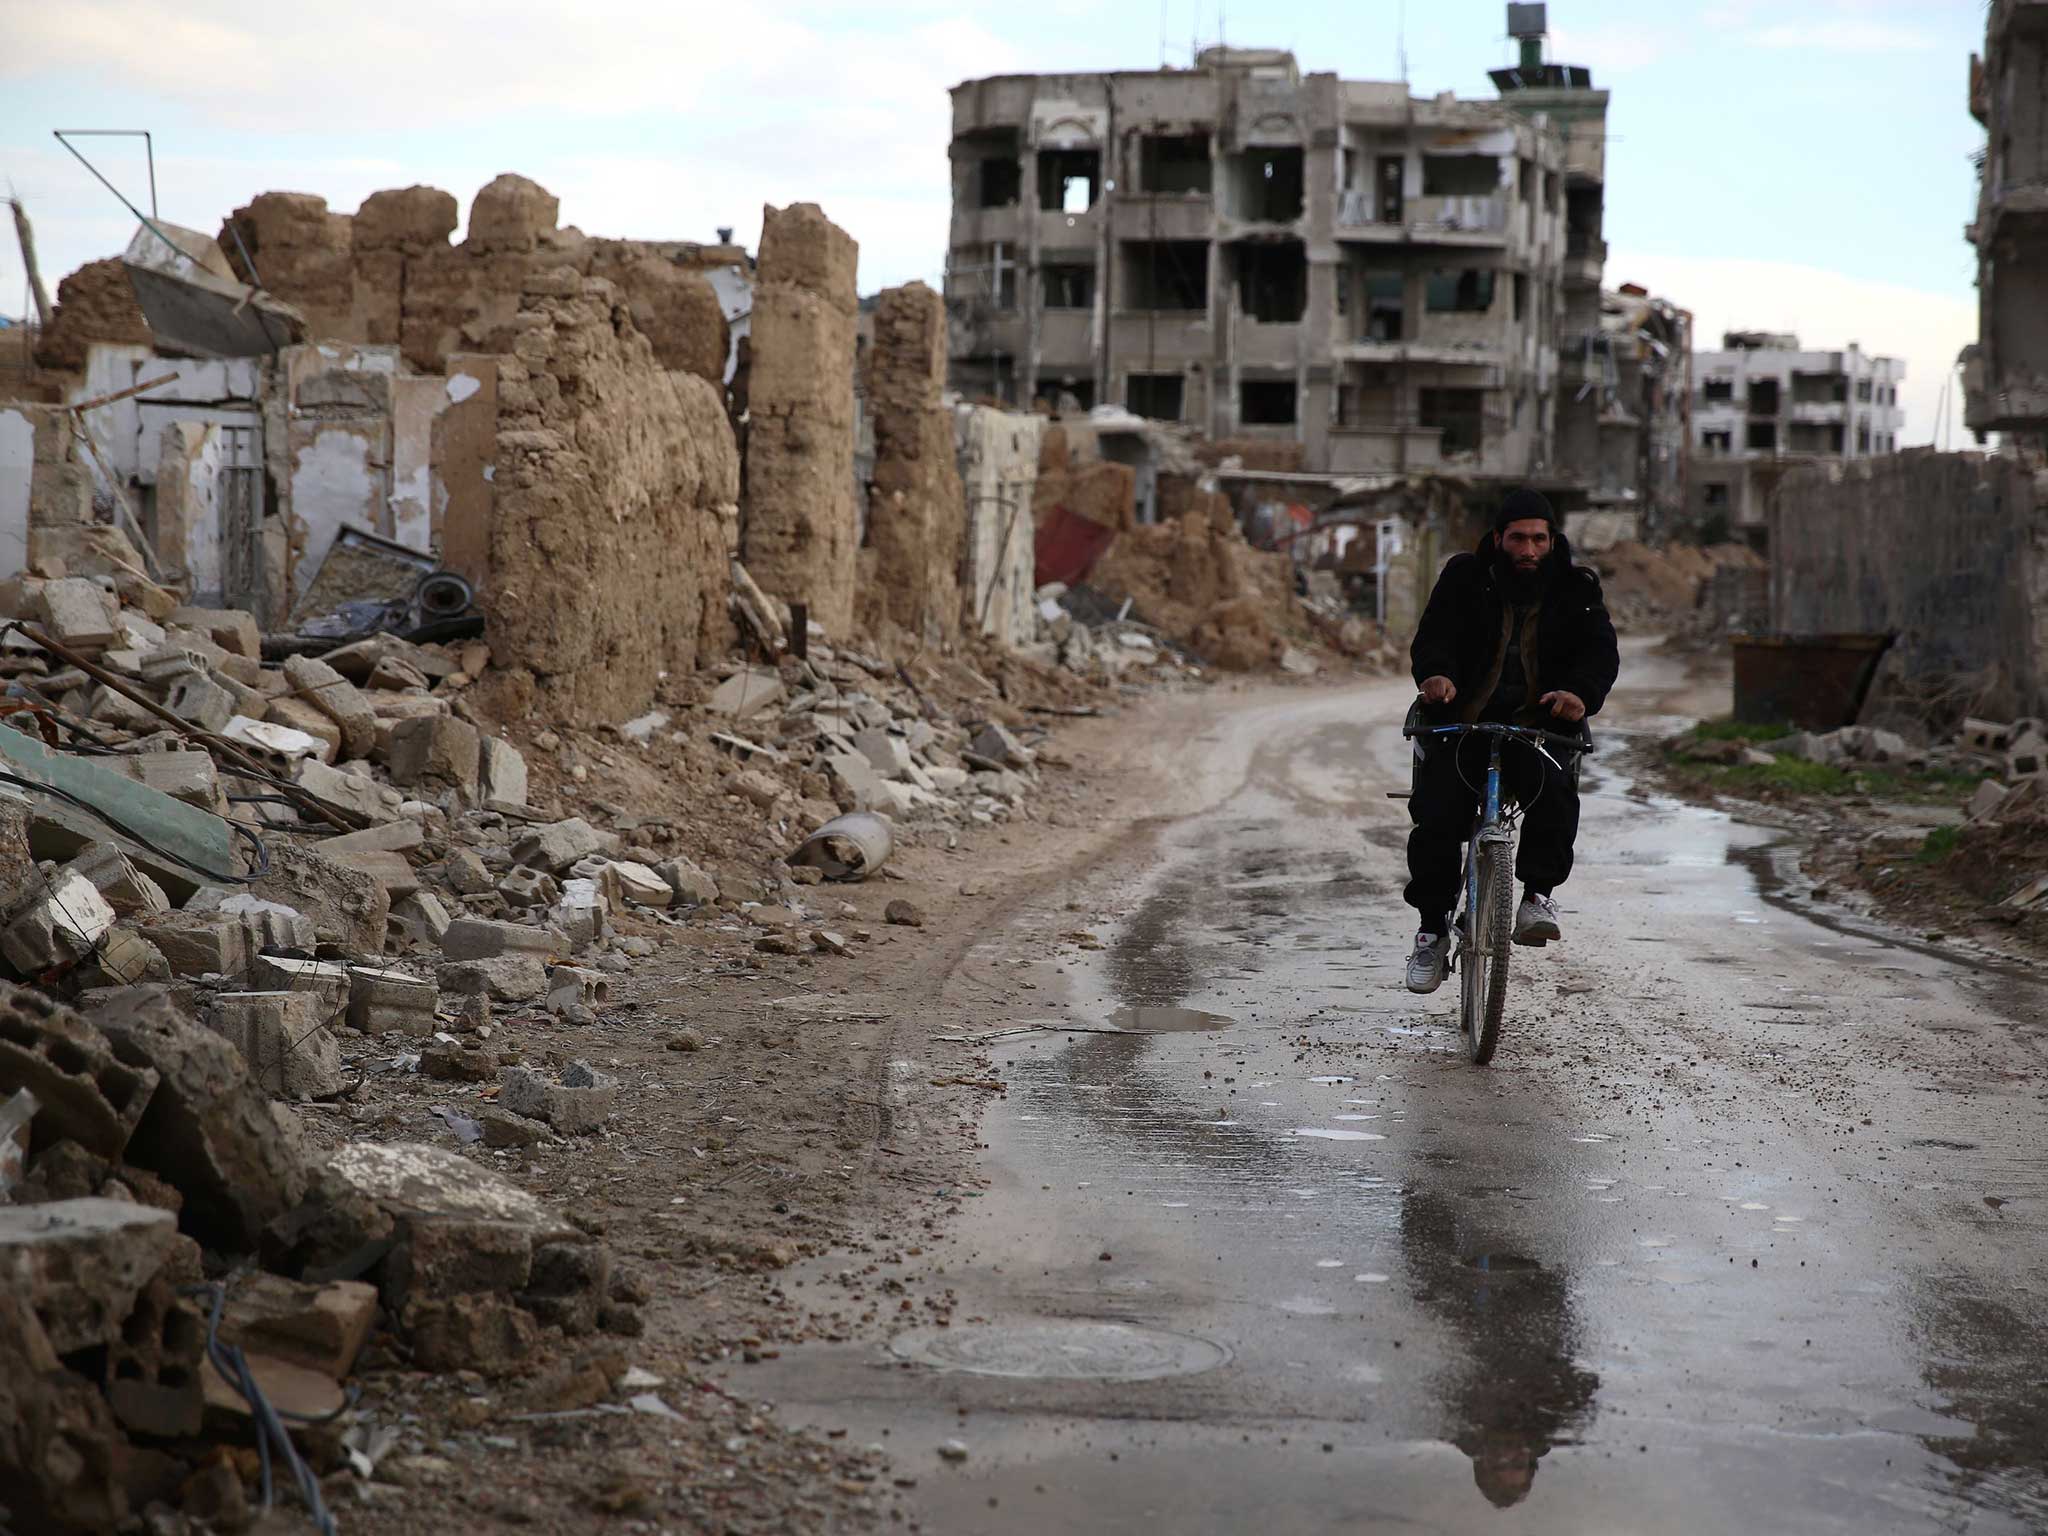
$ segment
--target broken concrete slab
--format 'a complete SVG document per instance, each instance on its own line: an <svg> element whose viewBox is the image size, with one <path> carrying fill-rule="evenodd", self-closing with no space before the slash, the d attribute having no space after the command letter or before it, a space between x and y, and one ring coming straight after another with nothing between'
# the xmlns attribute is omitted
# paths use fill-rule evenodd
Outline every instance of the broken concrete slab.
<svg viewBox="0 0 2048 1536"><path fill-rule="evenodd" d="M464 917L452 920L442 939L442 952L445 958L455 961L486 960L508 955L526 954L544 958L565 955L570 949L568 938L560 929L549 926L537 926L479 918Z"/></svg>
<svg viewBox="0 0 2048 1536"><path fill-rule="evenodd" d="M514 1225L530 1233L534 1242L577 1239L574 1226L535 1196L496 1173L451 1151L420 1142L354 1142L337 1149L327 1166L345 1186L397 1217L459 1218Z"/></svg>
<svg viewBox="0 0 2048 1536"><path fill-rule="evenodd" d="M139 920L138 931L160 951L174 976L220 975L237 978L246 972L251 964L246 932L237 917L218 912L171 911Z"/></svg>
<svg viewBox="0 0 2048 1536"><path fill-rule="evenodd" d="M239 1279L226 1301L219 1333L222 1341L306 1368L340 1381L349 1375L374 1322L378 1300L376 1287L361 1281L339 1281L314 1286L258 1271Z"/></svg>
<svg viewBox="0 0 2048 1536"><path fill-rule="evenodd" d="M969 752L998 766L1020 770L1030 767L1035 761L1035 754L1020 743L1007 729L997 722L988 722L975 734L968 748Z"/></svg>
<svg viewBox="0 0 2048 1536"><path fill-rule="evenodd" d="M335 754L335 741L276 721L259 721L237 713L218 732L279 777L293 778L298 762L310 757L324 763L331 762Z"/></svg>
<svg viewBox="0 0 2048 1536"><path fill-rule="evenodd" d="M0 983L0 1097L27 1088L38 1102L31 1145L38 1149L65 1138L110 1161L119 1160L156 1087L156 1072L122 1063L99 1031L75 1011L32 989Z"/></svg>
<svg viewBox="0 0 2048 1536"><path fill-rule="evenodd" d="M306 1100L330 1097L346 1084L334 1035L325 1027L314 996L306 991L280 990L260 992L219 994L214 998L208 1023L214 1031L237 1046L254 1081L275 1098Z"/></svg>
<svg viewBox="0 0 2048 1536"><path fill-rule="evenodd" d="M263 698L263 708L257 717L266 724L299 733L320 742L320 749L315 755L319 761L331 763L344 757L345 736L342 728L331 717L309 702L292 694Z"/></svg>
<svg viewBox="0 0 2048 1536"><path fill-rule="evenodd" d="M27 810L29 850L36 859L69 860L94 841L112 841L141 869L159 883L174 902L187 900L200 886L194 868L230 874L236 869L230 830L222 818L149 787L109 764L119 760L56 752L22 731L0 728L0 768L83 802L89 810L47 794L14 799ZM110 827L107 817L148 840L149 847Z"/></svg>
<svg viewBox="0 0 2048 1536"><path fill-rule="evenodd" d="M343 963L284 955L258 954L251 959L248 969L250 980L258 990L304 991L316 999L316 1012L323 1018L334 1018L345 1006L349 996L351 967Z"/></svg>
<svg viewBox="0 0 2048 1536"><path fill-rule="evenodd" d="M609 862L604 868L604 877L614 884L623 900L637 905L665 909L675 901L675 891L654 868L636 861L622 860Z"/></svg>
<svg viewBox="0 0 2048 1536"><path fill-rule="evenodd" d="M746 718L765 712L785 699L787 691L778 672L773 669L742 667L713 691L707 706L713 713L738 718Z"/></svg>
<svg viewBox="0 0 2048 1536"><path fill-rule="evenodd" d="M170 750L116 755L96 759L102 765L124 774L149 788L216 815L225 808L217 767L209 754L199 751Z"/></svg>
<svg viewBox="0 0 2048 1536"><path fill-rule="evenodd" d="M346 953L372 955L382 953L391 900L384 886L370 876L325 857L318 849L285 839L271 839L269 845L271 871L249 887L253 894L289 905L312 921L319 942L333 944Z"/></svg>
<svg viewBox="0 0 2048 1536"><path fill-rule="evenodd" d="M184 1195L181 1225L200 1240L238 1252L252 1251L265 1224L293 1206L305 1189L304 1151L289 1111L275 1114L268 1096L252 1081L242 1056L229 1042L183 1015L164 988L145 985L104 994L93 1020L123 1064L157 1071L159 1081L123 1155L128 1162L163 1177Z"/></svg>
<svg viewBox="0 0 2048 1536"><path fill-rule="evenodd" d="M302 788L326 802L378 822L396 820L403 797L396 791L369 778L324 764L315 758L305 758L298 763L293 774L294 781Z"/></svg>
<svg viewBox="0 0 2048 1536"><path fill-rule="evenodd" d="M513 845L513 857L517 863L559 876L584 858L616 851L618 840L613 836L600 832L581 817L572 817L557 822L529 828Z"/></svg>
<svg viewBox="0 0 2048 1536"><path fill-rule="evenodd" d="M212 609L180 605L167 615L165 623L170 626L180 626L198 631L227 653L261 660L261 630L252 614L239 609Z"/></svg>
<svg viewBox="0 0 2048 1536"><path fill-rule="evenodd" d="M392 930L402 942L437 948L453 918L445 905L433 892L421 889L393 905L390 921Z"/></svg>
<svg viewBox="0 0 2048 1536"><path fill-rule="evenodd" d="M411 1340L415 1365L434 1371L473 1370L487 1376L502 1376L523 1368L539 1351L540 1327L531 1314L503 1297L483 1294L464 1294L440 1298L415 1298L404 1311L404 1326Z"/></svg>
<svg viewBox="0 0 2048 1536"><path fill-rule="evenodd" d="M655 866L655 871L669 884L677 903L695 905L715 902L718 898L718 884L707 872L687 858L675 857Z"/></svg>
<svg viewBox="0 0 2048 1536"><path fill-rule="evenodd" d="M104 841L89 845L65 867L67 871L80 874L90 881L118 915L124 917L146 915L169 910L170 903L160 885L137 869L131 860L115 845Z"/></svg>
<svg viewBox="0 0 2048 1536"><path fill-rule="evenodd" d="M61 1355L117 1339L141 1289L162 1266L176 1238L177 1224L170 1212L122 1201L86 1198L17 1207L0 1207L0 1289L27 1301L54 1349Z"/></svg>
<svg viewBox="0 0 2048 1536"><path fill-rule="evenodd" d="M115 600L96 582L84 577L66 577L44 583L40 595L41 618L50 636L68 647L94 654L116 644L120 636Z"/></svg>
<svg viewBox="0 0 2048 1536"><path fill-rule="evenodd" d="M0 955L23 977L38 977L52 971L66 969L91 956L98 939L114 926L118 914L85 875L67 867L49 878L0 932Z"/></svg>
<svg viewBox="0 0 2048 1536"><path fill-rule="evenodd" d="M496 737L484 737L480 743L479 770L479 796L484 804L524 807L528 802L528 772L524 757L510 742Z"/></svg>
<svg viewBox="0 0 2048 1536"><path fill-rule="evenodd" d="M377 717L355 685L326 662L310 656L296 655L286 658L282 669L296 696L332 720L342 730L341 754L349 758L366 757L376 746Z"/></svg>
<svg viewBox="0 0 2048 1536"><path fill-rule="evenodd" d="M527 1002L542 996L546 990L547 972L540 958L531 954L508 954L493 958L449 962L438 967L437 982L442 991L465 994L485 994L495 1001L511 1003Z"/></svg>

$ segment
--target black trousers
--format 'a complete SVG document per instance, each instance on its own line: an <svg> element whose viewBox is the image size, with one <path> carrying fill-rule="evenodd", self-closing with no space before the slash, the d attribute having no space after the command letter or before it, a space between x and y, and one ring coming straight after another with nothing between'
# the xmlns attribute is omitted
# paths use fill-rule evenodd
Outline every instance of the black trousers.
<svg viewBox="0 0 2048 1536"><path fill-rule="evenodd" d="M1463 869L1463 851L1478 811L1491 742L1475 736L1430 744L1415 770L1409 807L1413 825L1408 844L1409 879L1404 899L1419 911L1424 928L1440 932L1458 901ZM1517 798L1524 806L1515 874L1526 885L1545 893L1564 883L1571 872L1580 811L1577 787L1569 767L1562 772L1516 741L1503 746L1502 767L1503 799Z"/></svg>

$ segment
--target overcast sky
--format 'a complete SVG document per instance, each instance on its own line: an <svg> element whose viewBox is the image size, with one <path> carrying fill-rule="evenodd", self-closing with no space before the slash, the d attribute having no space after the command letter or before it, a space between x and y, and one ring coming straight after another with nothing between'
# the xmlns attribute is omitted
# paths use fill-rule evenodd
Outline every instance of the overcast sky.
<svg viewBox="0 0 2048 1536"><path fill-rule="evenodd" d="M1416 94L1493 95L1485 71L1513 59L1498 0L1271 0L1000 4L891 0L358 0L345 8L225 0L0 0L0 174L31 211L47 281L123 246L133 222L51 136L52 128L150 128L163 217L208 231L259 190L315 191L344 213L375 189L426 182L468 198L501 170L530 175L561 197L563 220L596 235L708 239L724 223L753 245L763 202L817 201L861 242L861 290L941 274L948 221L948 86L982 74L1186 65L1194 43L1292 46L1305 69L1398 80L1403 52ZM1550 6L1553 59L1589 65L1612 94L1607 191L1608 284L1635 280L1695 311L1706 347L1726 328L1795 330L1816 349L1856 343L1906 360L1907 443L1930 441L1957 350L1975 337L1974 261L1961 232L1975 208L1974 152L1984 136L1966 110L1967 56L1982 45L1984 0L1560 0ZM88 150L126 194L146 207L148 182L140 141L98 140ZM0 314L20 314L26 291L16 250L0 229ZM1965 440L1951 401L1949 443Z"/></svg>

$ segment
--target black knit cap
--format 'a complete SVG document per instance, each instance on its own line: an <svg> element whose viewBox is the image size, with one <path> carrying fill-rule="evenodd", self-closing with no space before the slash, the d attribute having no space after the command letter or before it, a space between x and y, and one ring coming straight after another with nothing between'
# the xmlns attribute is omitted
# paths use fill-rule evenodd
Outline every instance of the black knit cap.
<svg viewBox="0 0 2048 1536"><path fill-rule="evenodd" d="M1510 524L1521 520L1539 518L1545 520L1555 533L1561 522L1550 501L1540 492L1525 486L1508 491L1502 502L1494 523L1494 532L1503 534Z"/></svg>

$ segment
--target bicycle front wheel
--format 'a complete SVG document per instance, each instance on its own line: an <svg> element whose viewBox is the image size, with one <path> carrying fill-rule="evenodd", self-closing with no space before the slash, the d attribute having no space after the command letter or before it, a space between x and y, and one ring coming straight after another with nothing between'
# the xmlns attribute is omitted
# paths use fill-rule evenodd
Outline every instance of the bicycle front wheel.
<svg viewBox="0 0 2048 1536"><path fill-rule="evenodd" d="M1475 1065L1489 1064L1497 1047L1507 992L1509 959L1514 917L1512 843L1488 842L1478 849L1479 910L1472 917L1472 949L1480 963L1474 967L1468 999L1469 1039Z"/></svg>

